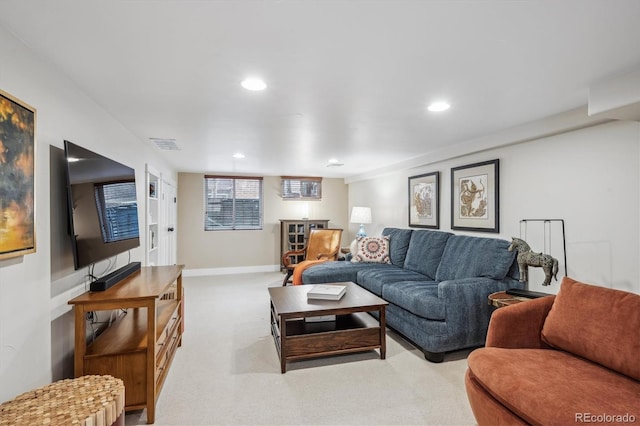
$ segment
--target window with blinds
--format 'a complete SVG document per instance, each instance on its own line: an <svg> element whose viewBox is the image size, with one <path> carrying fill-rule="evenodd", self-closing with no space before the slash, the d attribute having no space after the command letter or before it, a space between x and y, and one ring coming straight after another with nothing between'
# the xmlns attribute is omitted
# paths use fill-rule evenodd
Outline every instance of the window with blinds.
<svg viewBox="0 0 640 426"><path fill-rule="evenodd" d="M256 177L205 176L204 194L205 198L205 222L204 227L205 231L226 230L262 230L263 214L263 201L262 178Z"/></svg>
<svg viewBox="0 0 640 426"><path fill-rule="evenodd" d="M309 199L320 200L322 193L322 178L318 177L302 177L282 176L282 182L281 193L283 199L301 199L299 200Z"/></svg>
<svg viewBox="0 0 640 426"><path fill-rule="evenodd" d="M117 183L96 184L94 187L94 192L103 240L106 243L110 243L139 237L137 203L135 182L123 182Z"/></svg>

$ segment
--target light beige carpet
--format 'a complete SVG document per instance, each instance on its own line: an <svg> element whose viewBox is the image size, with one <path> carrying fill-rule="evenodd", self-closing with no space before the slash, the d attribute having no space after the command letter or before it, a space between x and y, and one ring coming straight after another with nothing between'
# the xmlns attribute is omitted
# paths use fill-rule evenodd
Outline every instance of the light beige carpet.
<svg viewBox="0 0 640 426"><path fill-rule="evenodd" d="M448 354L442 364L426 362L421 352L391 331L387 331L387 358L381 361L377 351L288 363L287 372L281 375L278 356L270 333L268 287L281 285L282 273L262 273L227 276L186 277L183 281L185 289L185 331L182 345L177 352L157 404L155 425L475 425L464 388L467 351ZM126 417L126 425L146 424L146 410L130 412Z"/></svg>

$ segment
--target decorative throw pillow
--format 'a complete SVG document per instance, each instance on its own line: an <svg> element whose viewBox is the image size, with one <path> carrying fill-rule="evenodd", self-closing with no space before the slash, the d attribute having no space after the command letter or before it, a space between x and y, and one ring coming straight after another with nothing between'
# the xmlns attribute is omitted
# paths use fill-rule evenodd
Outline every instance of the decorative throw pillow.
<svg viewBox="0 0 640 426"><path fill-rule="evenodd" d="M354 262L383 263L391 263L389 245L389 239L388 235L383 237L358 237L356 241L357 247L356 251L351 261Z"/></svg>
<svg viewBox="0 0 640 426"><path fill-rule="evenodd" d="M542 331L542 339L551 346L593 361L636 380L640 380L640 364L637 357L640 352L640 341L637 336L640 329L640 295L619 290L582 283L568 277L564 277L559 291L545 320Z"/></svg>

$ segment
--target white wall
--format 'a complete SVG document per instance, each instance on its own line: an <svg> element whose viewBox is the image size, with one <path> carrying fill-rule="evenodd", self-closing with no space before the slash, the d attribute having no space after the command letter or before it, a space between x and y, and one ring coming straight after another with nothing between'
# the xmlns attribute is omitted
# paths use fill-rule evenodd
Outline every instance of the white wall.
<svg viewBox="0 0 640 426"><path fill-rule="evenodd" d="M230 273L240 269L247 271L277 271L280 266L280 219L300 219L304 217L329 220L329 227L347 229L347 221L348 189L343 179L322 179L322 201L303 201L283 200L280 195L281 178L277 176L265 176L263 182L264 221L262 230L233 231L204 231L204 175L193 173L179 173L180 196L178 206L178 263L186 265L185 276L193 274ZM343 237L343 246L348 244L348 240Z"/></svg>
<svg viewBox="0 0 640 426"><path fill-rule="evenodd" d="M0 88L37 109L35 185L36 189L36 253L0 262L0 401L10 399L19 393L47 383L70 371L73 351L73 325L67 302L70 294L84 292L86 270L74 271L69 249L64 220L66 213L66 198L59 198L65 192L60 186L64 181L60 179L60 152L66 139L135 168L139 199L144 201L144 165L149 162L176 181L178 176L154 153L154 149L136 138L53 67L37 58L20 42L0 27ZM141 249L132 250L132 260L144 260ZM120 255L116 266L128 263L127 256ZM144 206L142 202L139 219L142 225ZM96 269L106 268L106 264L101 264Z"/></svg>
<svg viewBox="0 0 640 426"><path fill-rule="evenodd" d="M639 257L640 151L640 122L613 122L554 136L445 160L356 182L349 184L349 205L363 205L372 207L374 223L368 226L368 234L376 235L386 226L408 228L408 177L435 171L441 172L440 230L451 230L450 187L450 168L486 160L500 159L500 234L456 232L462 234L510 239L521 235L520 219L564 219L565 226L568 275L576 279L603 286L640 293L638 261ZM557 294L559 282L546 287L540 285L543 279L539 268L531 268L531 290ZM534 251L543 251L543 229L531 224L527 228L527 237ZM551 254L563 262L560 228L554 227L551 234ZM564 273L564 265L560 266L559 281Z"/></svg>

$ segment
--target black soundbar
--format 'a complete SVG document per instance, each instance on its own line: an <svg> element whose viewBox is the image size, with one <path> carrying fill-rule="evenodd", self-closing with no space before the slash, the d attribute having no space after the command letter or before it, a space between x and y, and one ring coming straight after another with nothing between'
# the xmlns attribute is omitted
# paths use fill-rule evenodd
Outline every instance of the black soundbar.
<svg viewBox="0 0 640 426"><path fill-rule="evenodd" d="M526 290L518 289L508 289L510 290L506 290L506 293L510 295L528 298L537 298L541 297L550 296L551 294Z"/></svg>
<svg viewBox="0 0 640 426"><path fill-rule="evenodd" d="M108 289L121 281L137 271L141 269L141 262L132 262L117 270L92 282L90 285L90 291L104 291Z"/></svg>

